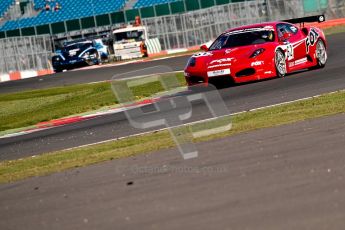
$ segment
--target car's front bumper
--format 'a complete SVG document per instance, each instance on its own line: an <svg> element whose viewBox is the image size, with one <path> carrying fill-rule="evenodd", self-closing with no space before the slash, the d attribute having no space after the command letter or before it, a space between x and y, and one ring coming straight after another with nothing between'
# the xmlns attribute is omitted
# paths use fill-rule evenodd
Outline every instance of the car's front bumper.
<svg viewBox="0 0 345 230"><path fill-rule="evenodd" d="M200 68L200 66L190 67L190 66L186 68L184 73L188 85L192 85L204 83L208 83L213 81L217 81L223 78L230 78L234 83L239 83L258 80L268 78L274 77L276 74L274 66L274 60L270 60L254 59L250 60L246 59L241 61L238 60L225 67L224 66L213 68Z"/></svg>
<svg viewBox="0 0 345 230"><path fill-rule="evenodd" d="M73 59L54 61L52 63L54 69L57 70L71 69L75 68L90 65L97 64L101 61L96 58L88 58L90 59L84 58L73 58Z"/></svg>

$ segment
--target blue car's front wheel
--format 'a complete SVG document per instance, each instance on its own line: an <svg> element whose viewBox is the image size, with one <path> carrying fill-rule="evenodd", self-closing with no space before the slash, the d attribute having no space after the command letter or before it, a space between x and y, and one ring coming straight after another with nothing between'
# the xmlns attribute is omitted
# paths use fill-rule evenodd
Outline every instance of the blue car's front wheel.
<svg viewBox="0 0 345 230"><path fill-rule="evenodd" d="M86 60L87 65L91 66L92 65L97 65L101 63L100 58L100 56L98 52L96 51L95 51L90 55L92 55L92 59Z"/></svg>

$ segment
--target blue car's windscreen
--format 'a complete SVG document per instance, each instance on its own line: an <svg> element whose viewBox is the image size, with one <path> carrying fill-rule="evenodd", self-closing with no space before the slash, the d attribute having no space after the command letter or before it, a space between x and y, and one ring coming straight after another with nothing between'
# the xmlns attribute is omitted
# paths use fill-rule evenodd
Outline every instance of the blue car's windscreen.
<svg viewBox="0 0 345 230"><path fill-rule="evenodd" d="M78 49L82 49L83 50L92 46L92 42L84 42L82 43L77 43L70 45L64 47L64 48L66 51Z"/></svg>
<svg viewBox="0 0 345 230"><path fill-rule="evenodd" d="M78 55L82 52L88 48L93 46L92 42L86 42L88 43L82 42L84 43L76 43L71 45L65 46L62 50L63 57L64 56L70 56L70 57Z"/></svg>

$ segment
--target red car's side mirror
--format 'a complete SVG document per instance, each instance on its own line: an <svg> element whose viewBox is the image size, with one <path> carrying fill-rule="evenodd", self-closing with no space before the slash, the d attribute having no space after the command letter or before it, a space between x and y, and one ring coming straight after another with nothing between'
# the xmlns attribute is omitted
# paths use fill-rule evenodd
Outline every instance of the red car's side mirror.
<svg viewBox="0 0 345 230"><path fill-rule="evenodd" d="M205 44L201 46L200 49L206 52L208 51L208 48Z"/></svg>

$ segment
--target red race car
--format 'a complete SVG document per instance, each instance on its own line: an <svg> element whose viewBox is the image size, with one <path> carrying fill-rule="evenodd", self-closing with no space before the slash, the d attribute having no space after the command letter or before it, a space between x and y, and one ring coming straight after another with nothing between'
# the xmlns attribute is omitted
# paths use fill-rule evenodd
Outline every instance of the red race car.
<svg viewBox="0 0 345 230"><path fill-rule="evenodd" d="M304 27L304 22L323 22L325 19L324 15L320 15L283 21L257 24L231 29L221 34L212 44L209 48L204 45L200 48L206 51L192 56L189 60L185 69L185 77L189 86L200 84L206 84L215 82L221 80L231 80L236 83L240 83L276 77L283 77L288 73L301 69L322 68L325 66L327 59L327 46L325 36L321 29L313 27ZM296 26L297 23L301 23L299 27Z"/></svg>

